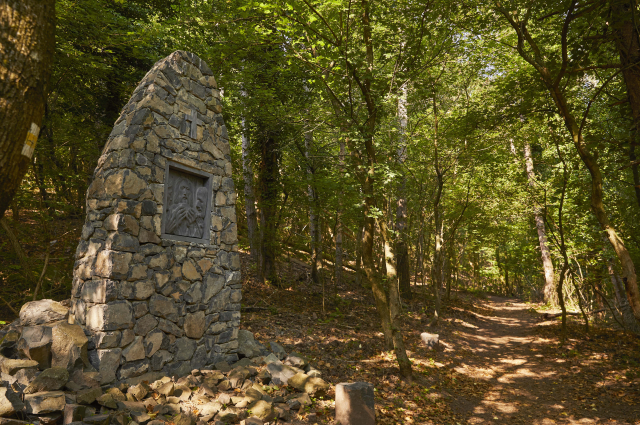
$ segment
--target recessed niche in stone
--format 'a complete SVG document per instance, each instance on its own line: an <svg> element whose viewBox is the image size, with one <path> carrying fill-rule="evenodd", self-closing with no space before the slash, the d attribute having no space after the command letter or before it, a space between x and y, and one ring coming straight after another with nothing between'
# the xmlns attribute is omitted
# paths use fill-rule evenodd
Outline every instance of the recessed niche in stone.
<svg viewBox="0 0 640 425"><path fill-rule="evenodd" d="M162 238L191 242L204 243L210 243L210 229L211 199L212 191L210 174L183 166L179 164L167 161L165 176L165 185L164 203L165 209L162 220Z"/></svg>

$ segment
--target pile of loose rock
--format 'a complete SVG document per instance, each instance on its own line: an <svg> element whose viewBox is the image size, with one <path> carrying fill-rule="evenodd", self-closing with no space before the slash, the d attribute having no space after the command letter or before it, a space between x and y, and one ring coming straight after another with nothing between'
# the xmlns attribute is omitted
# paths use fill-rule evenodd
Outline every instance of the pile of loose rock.
<svg viewBox="0 0 640 425"><path fill-rule="evenodd" d="M193 370L188 376L172 377L150 373L124 381L101 386L99 374L92 365L87 353L92 342L81 326L68 324L66 320L67 310L62 304L49 300L26 304L20 314L20 319L0 331L0 425L22 425L38 423L42 425L70 424L79 425L162 425L167 422L176 425L240 423L248 425L286 421L312 403L312 398L325 397L330 387L304 357L295 353L287 353L278 343L270 342L268 350L247 331L240 330L238 353L242 358L231 366L226 362L216 363L213 370Z"/></svg>

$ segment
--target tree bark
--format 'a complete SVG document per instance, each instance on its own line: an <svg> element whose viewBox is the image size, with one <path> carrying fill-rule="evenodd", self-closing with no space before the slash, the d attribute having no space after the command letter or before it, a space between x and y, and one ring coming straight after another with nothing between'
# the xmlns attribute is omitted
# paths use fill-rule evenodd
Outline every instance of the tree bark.
<svg viewBox="0 0 640 425"><path fill-rule="evenodd" d="M536 206L534 209L534 216L538 237L545 280L545 284L543 290L543 295L545 303L555 303L555 296L556 290L554 282L554 268L547 239L542 207ZM526 171L530 187L534 190L536 181L530 144L525 142L524 152Z"/></svg>
<svg viewBox="0 0 640 425"><path fill-rule="evenodd" d="M0 179L0 219L9 206L31 162L43 118L55 47L55 13L54 0L1 0L0 5L0 86Z"/></svg>

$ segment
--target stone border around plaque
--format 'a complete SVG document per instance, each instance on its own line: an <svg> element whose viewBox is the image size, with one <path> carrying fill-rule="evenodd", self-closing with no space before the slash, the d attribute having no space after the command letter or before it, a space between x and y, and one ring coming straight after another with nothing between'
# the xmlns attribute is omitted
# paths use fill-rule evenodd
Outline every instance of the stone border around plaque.
<svg viewBox="0 0 640 425"><path fill-rule="evenodd" d="M164 212L161 225L161 239L188 242L210 245L210 239L211 209L213 197L212 182L212 174L171 161L167 161L165 171ZM201 194L205 194L206 200L202 201Z"/></svg>

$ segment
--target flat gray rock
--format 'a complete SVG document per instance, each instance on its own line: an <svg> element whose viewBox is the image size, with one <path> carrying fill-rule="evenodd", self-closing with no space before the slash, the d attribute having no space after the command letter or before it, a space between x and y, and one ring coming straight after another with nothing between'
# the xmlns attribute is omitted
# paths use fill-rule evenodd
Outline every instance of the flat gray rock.
<svg viewBox="0 0 640 425"><path fill-rule="evenodd" d="M285 365L279 361L268 364L266 369L270 373L272 381L275 385L287 385L289 379L295 375L300 371L295 368L287 365Z"/></svg>
<svg viewBox="0 0 640 425"><path fill-rule="evenodd" d="M50 391L48 392L40 392L38 393L25 395L24 400L26 408L26 412L32 414L46 414L56 412L63 411L66 405L66 401L64 392L58 391Z"/></svg>
<svg viewBox="0 0 640 425"><path fill-rule="evenodd" d="M421 334L421 339L424 345L429 348L432 349L436 348L439 344L439 335L437 334L432 334L424 332L422 333Z"/></svg>
<svg viewBox="0 0 640 425"><path fill-rule="evenodd" d="M69 380L69 373L66 368L60 367L54 367L45 370L38 375L24 390L24 394L31 394L39 392L60 390Z"/></svg>
<svg viewBox="0 0 640 425"><path fill-rule="evenodd" d="M44 300L33 301L25 303L22 307L19 314L21 326L27 326L40 325L57 321L66 320L69 313L69 309L58 302L50 299L42 299Z"/></svg>

